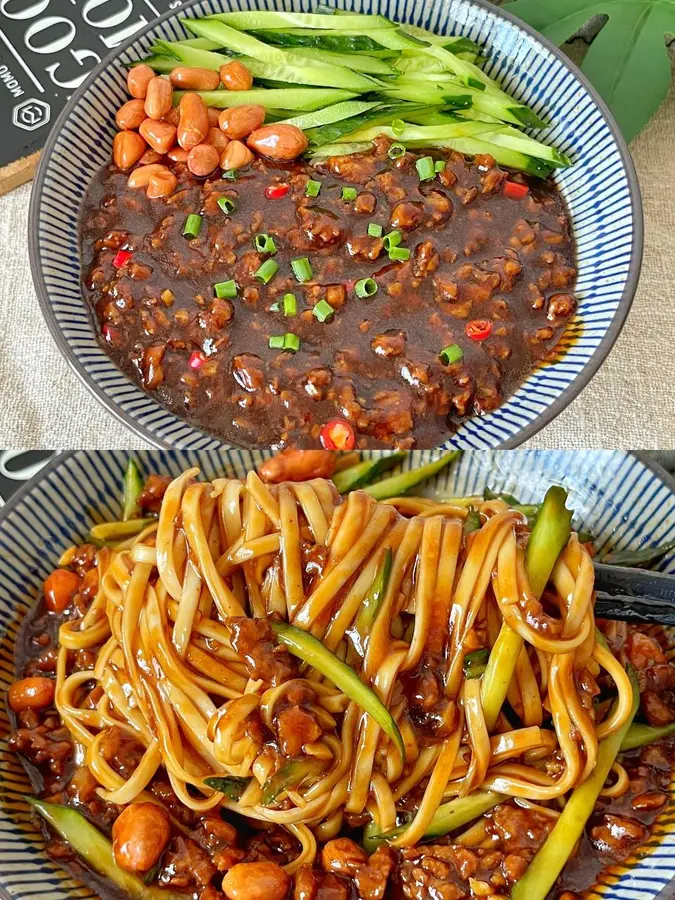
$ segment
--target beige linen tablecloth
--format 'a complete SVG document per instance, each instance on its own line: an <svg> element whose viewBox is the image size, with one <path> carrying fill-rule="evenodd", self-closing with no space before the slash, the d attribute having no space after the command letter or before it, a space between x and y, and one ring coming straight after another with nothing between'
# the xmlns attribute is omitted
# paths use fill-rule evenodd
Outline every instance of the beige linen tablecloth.
<svg viewBox="0 0 675 900"><path fill-rule="evenodd" d="M554 421L528 442L527 446L542 448L675 448L675 90L666 103L631 147L643 195L646 231L644 263L638 292L626 325L608 359L577 399ZM0 199L0 441L4 447L115 448L137 448L145 445L92 398L60 355L42 319L29 272L26 232L30 188L29 184Z"/></svg>

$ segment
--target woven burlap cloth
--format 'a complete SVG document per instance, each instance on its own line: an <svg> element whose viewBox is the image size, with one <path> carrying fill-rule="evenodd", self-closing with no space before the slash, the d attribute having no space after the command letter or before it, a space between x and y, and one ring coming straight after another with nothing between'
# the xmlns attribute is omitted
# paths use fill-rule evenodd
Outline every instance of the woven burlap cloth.
<svg viewBox="0 0 675 900"><path fill-rule="evenodd" d="M569 407L525 445L540 448L628 448L675 449L675 90L671 92L665 104L631 146L643 196L646 232L644 261L639 287L630 315L610 355L590 383ZM0 441L4 447L113 448L137 448L145 445L92 398L61 356L42 319L30 276L26 235L30 188L29 184L0 199Z"/></svg>

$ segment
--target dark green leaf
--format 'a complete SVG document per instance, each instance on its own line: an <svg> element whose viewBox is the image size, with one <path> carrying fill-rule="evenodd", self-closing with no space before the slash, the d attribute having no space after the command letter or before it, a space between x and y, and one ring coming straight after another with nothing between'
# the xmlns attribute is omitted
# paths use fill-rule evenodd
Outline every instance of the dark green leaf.
<svg viewBox="0 0 675 900"><path fill-rule="evenodd" d="M211 776L204 779L204 783L209 787L223 794L235 802L240 799L249 783L250 779L232 776Z"/></svg>
<svg viewBox="0 0 675 900"><path fill-rule="evenodd" d="M653 562L659 559L675 549L675 541L670 542L657 546L644 547L634 551L627 550L617 551L610 553L602 559L602 562L607 564L628 567L645 567L645 564Z"/></svg>

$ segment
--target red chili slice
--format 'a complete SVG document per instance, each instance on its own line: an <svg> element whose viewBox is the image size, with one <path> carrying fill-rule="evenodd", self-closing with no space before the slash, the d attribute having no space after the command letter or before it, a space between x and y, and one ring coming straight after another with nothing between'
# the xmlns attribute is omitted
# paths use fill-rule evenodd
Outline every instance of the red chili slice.
<svg viewBox="0 0 675 900"><path fill-rule="evenodd" d="M195 370L199 369L206 362L206 358L204 354L200 351L194 351L190 356L188 361L191 368Z"/></svg>
<svg viewBox="0 0 675 900"><path fill-rule="evenodd" d="M483 341L489 336L493 328L492 322L488 320L473 320L468 322L465 329L467 336L471 339L477 341Z"/></svg>
<svg viewBox="0 0 675 900"><path fill-rule="evenodd" d="M132 252L127 250L119 250L114 258L112 263L115 268L120 268L126 264L130 260L132 256Z"/></svg>
<svg viewBox="0 0 675 900"><path fill-rule="evenodd" d="M529 190L528 185L518 182L506 180L503 187L503 192L505 196L511 199L518 200L522 199L528 194Z"/></svg>
<svg viewBox="0 0 675 900"><path fill-rule="evenodd" d="M289 192L289 184L273 184L267 186L265 190L265 196L269 199L281 199Z"/></svg>
<svg viewBox="0 0 675 900"><path fill-rule="evenodd" d="M355 446L356 436L353 428L348 422L342 419L334 419L325 424L321 430L320 435L322 446L327 450L352 450Z"/></svg>

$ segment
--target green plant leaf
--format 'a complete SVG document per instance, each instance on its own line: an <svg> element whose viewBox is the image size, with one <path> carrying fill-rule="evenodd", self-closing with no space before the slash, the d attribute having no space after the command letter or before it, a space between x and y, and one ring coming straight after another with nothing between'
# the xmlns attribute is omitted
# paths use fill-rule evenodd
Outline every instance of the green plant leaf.
<svg viewBox="0 0 675 900"><path fill-rule="evenodd" d="M530 25L557 45L562 45L596 15L608 18L591 44L582 63L581 68L610 108L626 140L632 139L649 120L666 97L671 81L671 66L665 39L666 34L675 34L675 0L516 0L506 6L507 10Z"/></svg>

